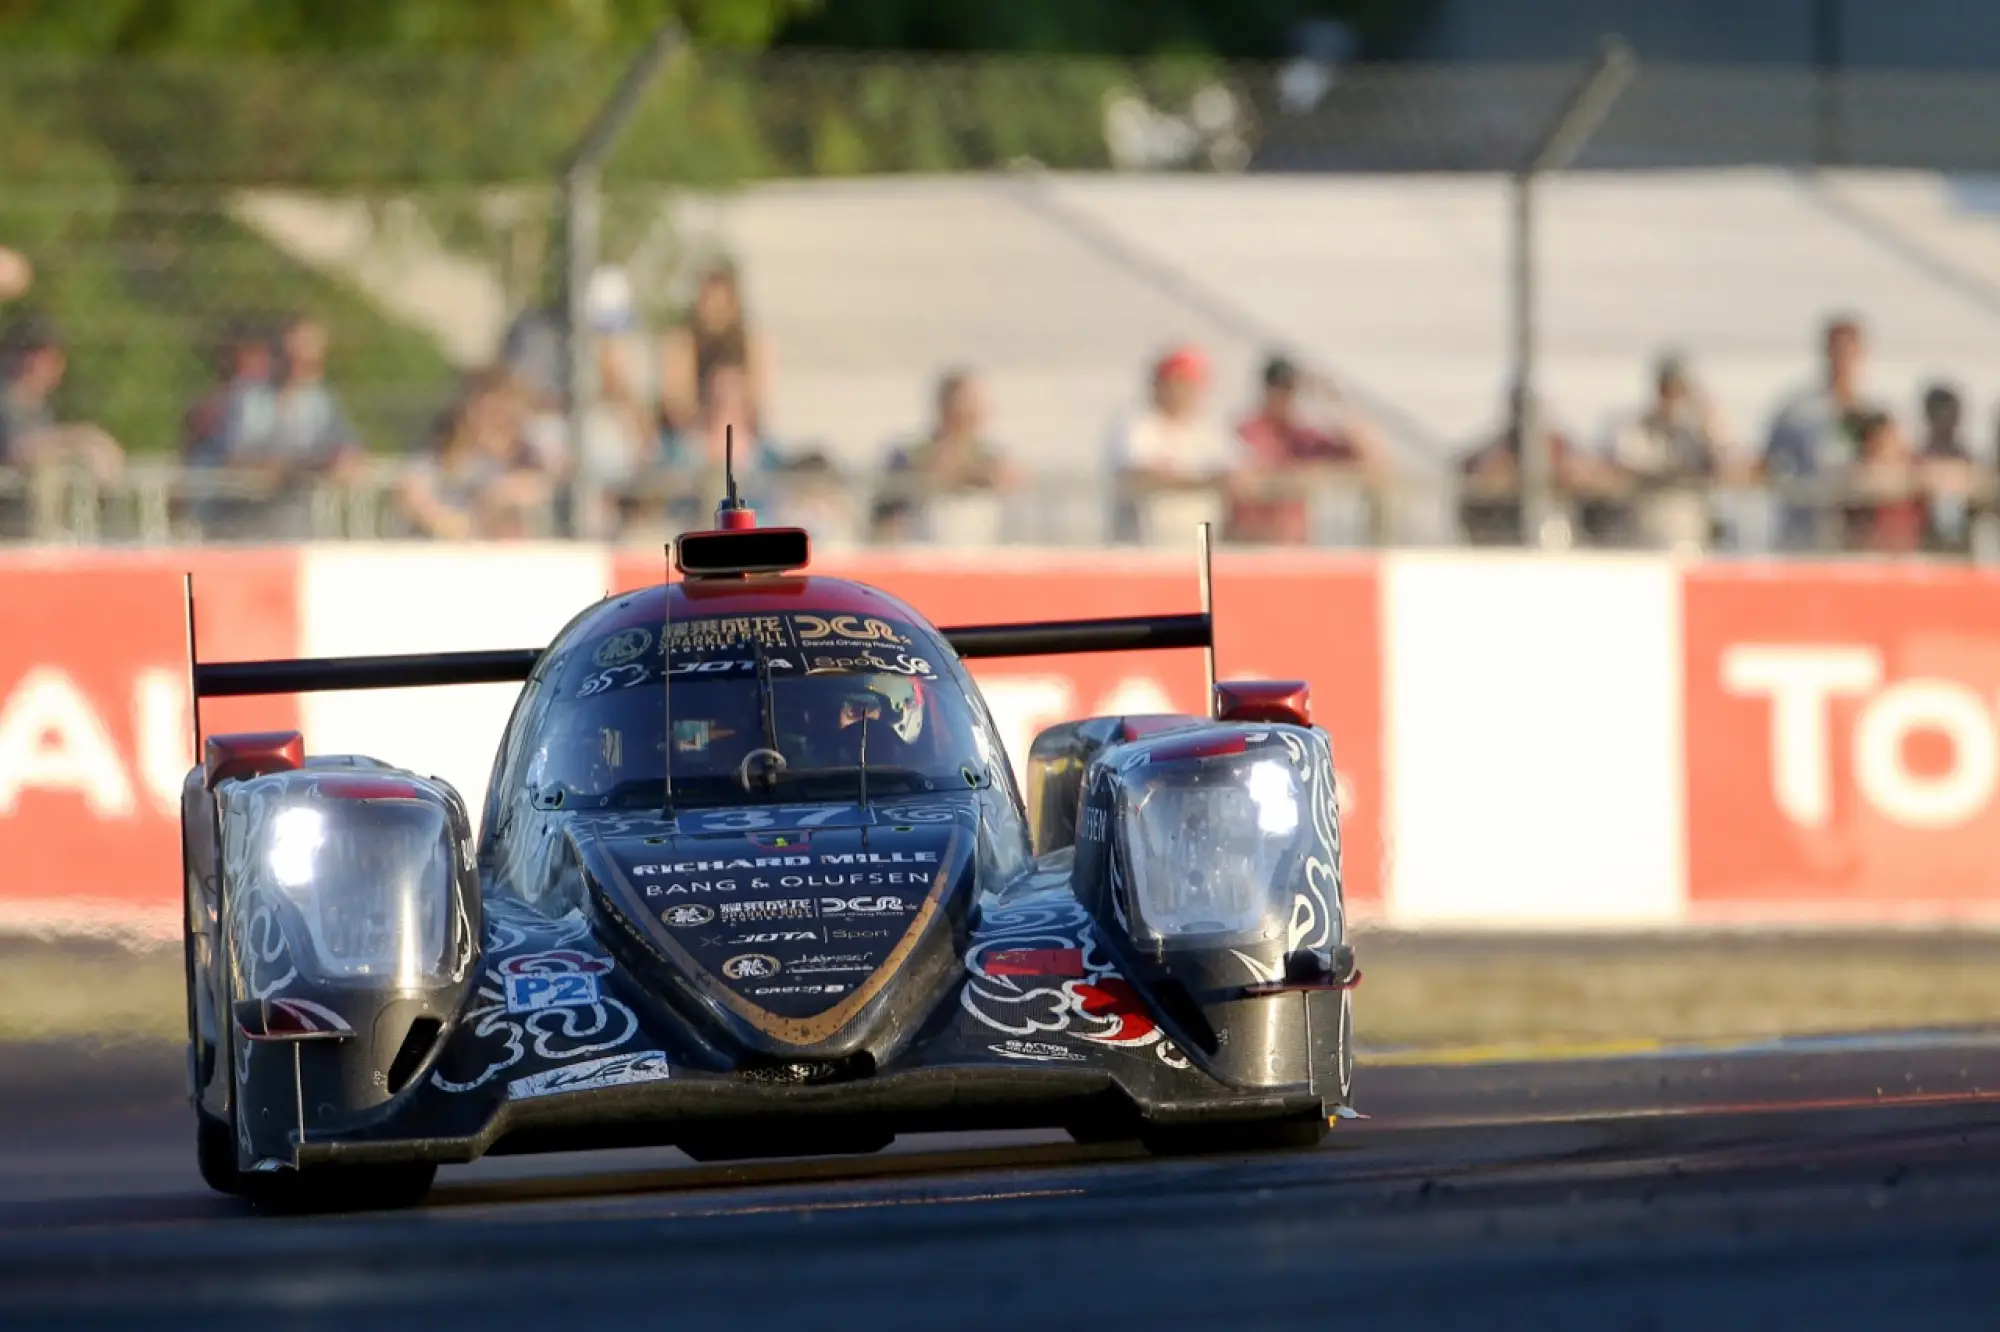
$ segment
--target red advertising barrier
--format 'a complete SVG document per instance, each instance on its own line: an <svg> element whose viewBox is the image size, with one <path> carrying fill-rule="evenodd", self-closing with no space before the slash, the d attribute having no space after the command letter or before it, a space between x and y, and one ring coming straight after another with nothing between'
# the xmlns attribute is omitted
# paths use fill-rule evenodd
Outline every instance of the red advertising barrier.
<svg viewBox="0 0 2000 1332"><path fill-rule="evenodd" d="M1685 709L1689 902L1693 918L1800 916L1820 920L1993 915L2000 897L2000 581L1973 569L1858 567L1691 570L1684 585Z"/></svg>
<svg viewBox="0 0 2000 1332"><path fill-rule="evenodd" d="M275 551L161 555L137 553L20 554L0 557L0 846L0 921L72 926L100 919L122 926L138 916L172 915L179 878L178 793L192 755L182 575L191 570L197 580L201 652L215 658L290 655L298 643L295 554ZM208 729L297 725L293 700L241 700L203 708Z"/></svg>
<svg viewBox="0 0 2000 1332"><path fill-rule="evenodd" d="M1219 678L1302 678L1312 683L1314 719L1329 731L1336 756L1347 838L1343 857L1349 899L1359 914L1370 914L1382 902L1381 663L1377 565L1372 559L1288 555L1218 557L1215 603ZM1196 612L1200 601L1194 561L1095 553L1030 557L844 554L819 558L815 570L870 582L907 601L939 626ZM1012 754L1023 756L1037 730L1059 721L1089 715L1201 710L1203 664L1199 651L1175 651L1010 659L971 663ZM620 558L616 586L623 589L658 581L660 555L636 551Z"/></svg>

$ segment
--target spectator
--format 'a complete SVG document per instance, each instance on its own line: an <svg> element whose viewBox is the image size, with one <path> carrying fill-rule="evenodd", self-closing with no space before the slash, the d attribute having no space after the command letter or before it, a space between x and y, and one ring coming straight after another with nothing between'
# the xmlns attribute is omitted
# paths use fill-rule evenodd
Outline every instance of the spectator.
<svg viewBox="0 0 2000 1332"><path fill-rule="evenodd" d="M1862 426L1880 411L1864 398L1861 382L1866 350L1863 330L1857 318L1841 315L1825 325L1823 382L1790 398L1773 419L1762 463L1766 476L1782 485L1828 481L1846 474L1858 458ZM1821 508L1807 499L1781 499L1778 510L1777 544L1781 550L1807 550L1818 546Z"/></svg>
<svg viewBox="0 0 2000 1332"><path fill-rule="evenodd" d="M33 284L33 269L26 257L19 252L5 246L0 246L0 303L17 300L26 295Z"/></svg>
<svg viewBox="0 0 2000 1332"><path fill-rule="evenodd" d="M596 399L586 419L579 459L580 483L594 497L590 531L602 533L613 512L629 509L635 501L631 492L659 467L663 456L655 403L658 396L649 371L653 358L629 282L619 269L602 269L594 276L588 296L598 370Z"/></svg>
<svg viewBox="0 0 2000 1332"><path fill-rule="evenodd" d="M363 461L359 440L340 401L325 379L328 338L324 327L306 315L295 315L285 322L279 337L279 374L271 397L269 429L250 440L250 445L265 461L294 473L349 474Z"/></svg>
<svg viewBox="0 0 2000 1332"><path fill-rule="evenodd" d="M1707 546L1714 532L1710 490L1719 482L1741 479L1747 472L1724 421L1705 393L1693 381L1682 358L1669 353L1656 362L1652 402L1631 421L1614 432L1606 453L1619 481L1633 492L1629 518L1632 538L1648 547Z"/></svg>
<svg viewBox="0 0 2000 1332"><path fill-rule="evenodd" d="M933 422L920 440L893 451L886 467L886 484L876 502L870 524L880 533L934 541L939 536L936 503L985 498L1017 489L1021 477L987 435L987 402L982 382L972 370L958 367L940 376L935 389Z"/></svg>
<svg viewBox="0 0 2000 1332"><path fill-rule="evenodd" d="M226 465L238 455L242 441L233 436L230 428L245 429L258 419L268 429L268 411L250 412L245 399L254 396L260 404L269 404L275 360L272 345L245 321L231 321L215 352L217 380L188 410L183 419L183 461L190 466Z"/></svg>
<svg viewBox="0 0 2000 1332"><path fill-rule="evenodd" d="M690 319L669 332L662 349L660 410L668 429L679 432L699 431L712 413L716 376L723 371L735 371L743 381L746 416L734 422L739 430L763 437L771 370L771 353L760 335L750 326L741 293L739 276L733 264L718 262L700 274Z"/></svg>
<svg viewBox="0 0 2000 1332"><path fill-rule="evenodd" d="M1296 481L1305 469L1323 469L1378 478L1386 474L1386 451L1372 426L1349 408L1331 380L1305 372L1285 356L1272 356L1263 368L1259 409L1239 425L1237 434L1245 447L1245 465L1238 491L1259 490L1264 493L1237 493L1230 501L1227 532L1233 540L1303 544L1309 539L1308 502L1291 485L1287 496L1270 498L1270 483ZM1309 402L1331 419L1324 428L1307 420L1300 407Z"/></svg>
<svg viewBox="0 0 2000 1332"><path fill-rule="evenodd" d="M814 450L772 468L782 488L773 499L771 511L775 525L804 527L818 543L841 544L853 542L857 535L852 490L825 452Z"/></svg>
<svg viewBox="0 0 2000 1332"><path fill-rule="evenodd" d="M1505 419L1500 430L1486 442L1474 448L1461 462L1460 522L1468 543L1484 545L1520 545L1524 540L1521 499L1523 481L1522 448L1525 409L1529 400L1525 387L1516 379L1508 389ZM1551 461L1550 485L1556 499L1571 501L1608 490L1608 468L1590 459L1556 423L1537 395L1535 402L1536 432Z"/></svg>
<svg viewBox="0 0 2000 1332"><path fill-rule="evenodd" d="M531 436L533 397L502 367L476 375L441 424L429 455L410 464L398 489L399 509L418 534L444 539L522 537L545 525L552 493L551 457Z"/></svg>
<svg viewBox="0 0 2000 1332"><path fill-rule="evenodd" d="M0 467L26 469L59 464L81 466L102 483L117 477L124 464L123 450L109 434L93 423L58 423L53 398L67 371L66 349L53 327L41 319L25 317L12 324L0 338Z"/></svg>
<svg viewBox="0 0 2000 1332"><path fill-rule="evenodd" d="M1240 453L1205 409L1210 374L1208 360L1199 348L1183 345L1162 356L1152 368L1148 406L1120 417L1111 427L1106 445L1115 503L1111 518L1113 540L1136 543L1172 539L1219 515L1219 493L1238 465Z"/></svg>
<svg viewBox="0 0 2000 1332"><path fill-rule="evenodd" d="M1922 402L1927 434L1916 460L1917 483L1925 499L1925 546L1933 551L1966 554L1971 550L1971 502L1976 476L1976 463L1962 436L1964 402L1955 388L1937 383L1928 389Z"/></svg>
<svg viewBox="0 0 2000 1332"><path fill-rule="evenodd" d="M1909 443L1892 415L1871 411L1859 421L1857 456L1847 471L1843 511L1847 549L1880 553L1911 553L1921 548L1926 520L1926 508L1917 484L1917 476Z"/></svg>

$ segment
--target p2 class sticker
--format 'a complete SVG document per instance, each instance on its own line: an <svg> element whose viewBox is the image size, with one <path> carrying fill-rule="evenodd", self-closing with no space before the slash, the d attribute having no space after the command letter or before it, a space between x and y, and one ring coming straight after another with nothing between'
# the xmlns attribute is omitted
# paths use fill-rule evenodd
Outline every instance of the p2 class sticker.
<svg viewBox="0 0 2000 1332"><path fill-rule="evenodd" d="M531 1013L560 1008L587 1007L598 1004L601 999L598 975L590 972L528 973L504 975L507 1011L511 1014Z"/></svg>
<svg viewBox="0 0 2000 1332"><path fill-rule="evenodd" d="M647 1051L605 1057L540 1072L512 1080L508 1085L509 1097L521 1099L669 1079L671 1070L666 1053L659 1051Z"/></svg>

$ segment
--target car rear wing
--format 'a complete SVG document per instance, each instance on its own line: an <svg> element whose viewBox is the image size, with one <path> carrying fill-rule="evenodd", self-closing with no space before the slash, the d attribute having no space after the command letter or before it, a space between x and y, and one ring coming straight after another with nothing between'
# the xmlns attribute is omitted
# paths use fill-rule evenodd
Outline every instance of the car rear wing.
<svg viewBox="0 0 2000 1332"><path fill-rule="evenodd" d="M205 663L198 660L193 575L184 575L185 615L195 752L201 754L200 699L516 682L527 680L546 649L530 648L457 652ZM1204 649L1205 697L1213 699L1216 683L1213 620L1212 538L1209 523L1200 523L1197 530L1200 613L955 627L939 631L961 659L990 659L1109 652Z"/></svg>
<svg viewBox="0 0 2000 1332"><path fill-rule="evenodd" d="M193 662L193 692L198 699L526 681L544 650L525 649L235 662ZM1206 611L1195 614L969 626L939 630L962 659L981 659L1107 652L1213 648L1213 616Z"/></svg>

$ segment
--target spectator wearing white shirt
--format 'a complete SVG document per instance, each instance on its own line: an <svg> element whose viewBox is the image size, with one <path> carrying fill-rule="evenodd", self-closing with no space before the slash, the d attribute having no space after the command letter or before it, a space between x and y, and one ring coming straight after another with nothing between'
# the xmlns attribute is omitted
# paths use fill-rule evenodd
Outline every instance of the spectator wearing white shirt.
<svg viewBox="0 0 2000 1332"><path fill-rule="evenodd" d="M1207 409L1209 362L1200 348L1184 345L1167 352L1153 365L1148 406L1121 416L1112 426L1107 441L1107 461L1113 482L1112 536L1115 541L1151 543L1177 541L1201 521L1218 522L1222 514L1223 488L1239 463L1239 446Z"/></svg>

